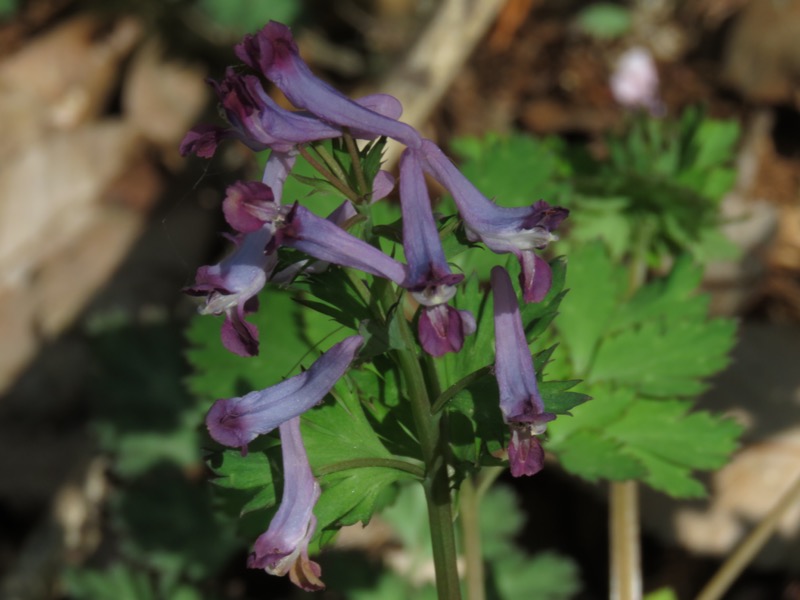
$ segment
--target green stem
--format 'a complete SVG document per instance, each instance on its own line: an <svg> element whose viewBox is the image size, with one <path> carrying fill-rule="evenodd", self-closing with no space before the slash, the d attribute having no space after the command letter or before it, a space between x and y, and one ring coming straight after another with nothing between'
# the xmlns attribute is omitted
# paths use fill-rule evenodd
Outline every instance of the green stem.
<svg viewBox="0 0 800 600"><path fill-rule="evenodd" d="M767 514L759 524L742 542L732 555L725 561L721 567L699 594L696 600L719 600L745 568L764 546L788 510L795 507L800 501L800 476L784 494L777 503Z"/></svg>
<svg viewBox="0 0 800 600"><path fill-rule="evenodd" d="M450 485L446 457L446 439L442 434L442 421L439 415L432 415L429 395L424 375L415 351L416 344L405 319L397 318L398 325L405 349L393 352L403 375L426 470L423 485L425 492L429 517L437 590L439 600L461 600L460 588L450 492Z"/></svg>
<svg viewBox="0 0 800 600"><path fill-rule="evenodd" d="M476 493L479 501L481 501L483 497L497 478L506 471L506 467L484 467L480 472L477 480Z"/></svg>
<svg viewBox="0 0 800 600"><path fill-rule="evenodd" d="M479 521L480 496L478 487L472 477L466 477L460 486L459 501L459 519L461 524L462 540L462 545L465 561L465 578L468 600L485 600L485 580Z"/></svg>
<svg viewBox="0 0 800 600"><path fill-rule="evenodd" d="M340 181L347 184L347 176L335 158L332 156L321 142L317 142L312 145L312 147L328 167L333 175Z"/></svg>
<svg viewBox="0 0 800 600"><path fill-rule="evenodd" d="M412 474L419 480L423 480L425 476L425 471L423 465L415 459L403 457L404 458L364 458L347 460L327 465L315 471L315 475L319 477L333 473L354 469L374 467L394 469Z"/></svg>
<svg viewBox="0 0 800 600"><path fill-rule="evenodd" d="M301 145L297 147L299 152L312 167L316 170L332 185L346 197L355 203L358 202L358 195L339 179L335 175L312 156L305 147Z"/></svg>
<svg viewBox="0 0 800 600"><path fill-rule="evenodd" d="M351 158L356 181L357 191L362 198L366 198L369 190L362 166L357 146L354 139L346 129L343 138L349 154Z"/></svg>

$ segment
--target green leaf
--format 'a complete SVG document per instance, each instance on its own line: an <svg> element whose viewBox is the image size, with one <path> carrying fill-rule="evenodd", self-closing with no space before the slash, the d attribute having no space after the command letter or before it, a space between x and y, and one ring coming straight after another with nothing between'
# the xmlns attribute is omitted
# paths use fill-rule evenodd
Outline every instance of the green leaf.
<svg viewBox="0 0 800 600"><path fill-rule="evenodd" d="M631 18L630 11L625 7L615 4L603 2L595 2L581 11L577 18L577 26L587 34L599 39L609 40L619 38L629 31L631 24Z"/></svg>
<svg viewBox="0 0 800 600"><path fill-rule="evenodd" d="M692 139L693 143L693 159L691 165L693 169L704 169L726 163L731 160L734 155L736 143L740 135L740 128L737 122L732 120L728 121L709 119L703 119L700 125Z"/></svg>
<svg viewBox="0 0 800 600"><path fill-rule="evenodd" d="M268 457L264 452L256 451L249 451L246 455L242 455L241 451L237 449L226 449L225 451L214 456L209 465L217 477L213 481L215 485L226 488L244 490L259 488L273 488L272 470ZM277 446L277 440L273 438L272 444Z"/></svg>
<svg viewBox="0 0 800 600"><path fill-rule="evenodd" d="M464 158L461 168L463 173L480 191L504 206L529 206L539 198L551 198L566 187L555 175L563 168L560 156L561 142L555 139L541 140L527 134L513 133L507 136L489 135L483 138L458 138L451 143L453 150Z"/></svg>
<svg viewBox="0 0 800 600"><path fill-rule="evenodd" d="M63 575L63 583L69 596L83 600L105 600L112 598L123 600L157 600L158 594L151 584L149 574L143 571L137 570L115 561L107 570L68 568Z"/></svg>
<svg viewBox="0 0 800 600"><path fill-rule="evenodd" d="M535 598L539 600L567 600L576 596L582 590L577 566L573 560L553 552L543 552L529 558L517 551L490 565L491 578L496 582L498 597L504 600L513 600L521 598Z"/></svg>
<svg viewBox="0 0 800 600"><path fill-rule="evenodd" d="M678 600L678 597L674 591L670 588L661 588L649 593L644 596L644 600Z"/></svg>
<svg viewBox="0 0 800 600"><path fill-rule="evenodd" d="M12 15L16 12L18 3L17 0L0 0L0 19L4 19Z"/></svg>
<svg viewBox="0 0 800 600"><path fill-rule="evenodd" d="M263 389L279 382L286 377L299 373L302 366L308 367L319 354L309 352L309 345L304 339L298 309L290 294L270 287L260 295L260 309L247 318L259 328L261 339L260 355L254 357L241 357L230 352L221 345L220 338L221 317L199 315L193 319L186 333L190 346L185 353L194 370L187 380L188 388L194 394L209 401L221 398L234 397L256 389Z"/></svg>
<svg viewBox="0 0 800 600"><path fill-rule="evenodd" d="M524 511L520 507L519 498L512 488L506 485L499 483L493 485L481 500L478 517L481 537L481 546L484 558L488 562L500 562L513 553L521 551L516 544L515 539L523 529L526 519ZM502 514L502 518L497 517Z"/></svg>
<svg viewBox="0 0 800 600"><path fill-rule="evenodd" d="M344 378L335 386L335 402L330 402L306 413L302 421L303 438L313 470L317 473L325 473L318 478L324 491L315 511L320 529L329 528L336 529L341 526L358 522L368 522L374 512L393 492L389 488L397 482L415 478L410 472L387 466L387 460L405 461L404 457L394 457L383 444L365 415L355 388L348 379ZM351 467L354 461L363 466Z"/></svg>
<svg viewBox="0 0 800 600"><path fill-rule="evenodd" d="M693 471L719 468L734 449L741 428L731 422L705 413L689 413L692 404L675 396L693 396L705 388L704 380L725 366L734 340L734 322L707 318L708 299L695 293L702 272L686 258L678 259L670 275L643 286L627 301L622 293L624 268L613 266L603 247L596 244L573 253L567 283L571 291L562 302L557 326L565 343L554 352L553 361L562 374L565 365L573 367L569 374L586 378L580 391L593 395L594 401L574 407L573 418L560 418L549 425L548 449L557 455L566 469L589 480L639 478L655 488L677 497L696 497L703 494L703 487L693 478ZM601 293L608 294L614 303L597 295Z"/></svg>
<svg viewBox="0 0 800 600"><path fill-rule="evenodd" d="M646 467L636 458L625 453L623 444L607 437L601 432L587 429L578 431L559 444L546 444L547 449L556 453L562 466L568 471L585 479L594 482L601 478L613 480L624 480L642 478L648 474ZM549 429L553 429L558 420L549 425ZM603 400L596 397L592 404Z"/></svg>
<svg viewBox="0 0 800 600"><path fill-rule="evenodd" d="M689 412L692 402L684 400L657 400L638 397L629 387L615 390L599 387L590 389L595 400L574 409L574 419L558 419L549 425L548 450L556 453L566 469L591 481L601 478L616 480L636 478L644 481L654 488L676 497L699 497L704 495L703 486L693 478L693 471L720 468L736 447L742 428L733 421L702 412Z"/></svg>
<svg viewBox="0 0 800 600"><path fill-rule="evenodd" d="M199 8L204 11L211 22L230 30L237 35L253 32L271 19L284 23L290 24L297 20L303 9L303 5L293 0L271 0L267 2L260 2L256 0L199 0Z"/></svg>
<svg viewBox="0 0 800 600"><path fill-rule="evenodd" d="M575 250L569 259L569 266L566 285L570 292L560 306L560 314L557 325L562 341L567 346L576 379L586 376L601 338L618 309L625 287L625 272L612 264L601 244L594 243Z"/></svg>
<svg viewBox="0 0 800 600"><path fill-rule="evenodd" d="M633 447L678 464L687 465L700 469L714 469L722 466L736 446L736 439L741 432L742 427L730 419L721 419L706 412L687 413L692 405L690 401L641 399L631 405L622 419L606 428L606 434Z"/></svg>
<svg viewBox="0 0 800 600"><path fill-rule="evenodd" d="M612 382L633 388L645 395L662 397L696 395L708 388L703 379L717 372L726 366L729 360L726 354L732 344L735 326L732 322L719 319L705 322L687 321L672 323L648 323L607 338L598 349L592 371L585 376L588 383L603 382Z"/></svg>

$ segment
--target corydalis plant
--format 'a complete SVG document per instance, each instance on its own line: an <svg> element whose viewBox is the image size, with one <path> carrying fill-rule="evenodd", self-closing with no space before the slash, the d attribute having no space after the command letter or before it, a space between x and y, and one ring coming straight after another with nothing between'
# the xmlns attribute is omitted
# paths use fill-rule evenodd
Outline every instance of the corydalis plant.
<svg viewBox="0 0 800 600"><path fill-rule="evenodd" d="M476 427L477 460L459 462L447 448L449 431L441 417L448 402L493 366L492 319L483 314L484 297L478 286L469 287L469 297L460 298L464 274L452 271L442 244L441 221L433 213L425 177L427 173L453 195L459 211L452 223L463 223L467 247L479 244L500 255L511 253L519 260L521 293L524 303L557 302L551 267L537 252L544 250L569 212L540 200L522 208L503 208L481 195L434 143L400 120L400 102L384 94L353 101L314 76L301 58L288 28L273 21L237 46L236 53L256 74L229 68L222 82L213 84L229 126L199 126L188 133L180 149L210 158L223 139L237 139L255 151L270 150L260 181L233 183L222 206L235 248L220 264L200 268L188 292L206 299L200 312L223 315L223 346L248 360L267 360L279 343L259 349L257 324L244 319L256 311L256 295L272 281L295 291L304 310L315 310L358 332L333 345L304 372L262 389L216 400L205 419L212 438L224 446L245 450L259 437L280 429L284 458L283 500L266 533L257 540L249 565L277 575L289 573L296 584L309 590L322 588L319 567L308 559L308 545L351 521L368 519L375 507L376 481L387 486L412 476L425 484L440 597L459 596L449 493L460 479L452 474L497 462L496 444L506 447L513 476L532 475L543 467L543 453L538 438L548 421L586 398L577 394L546 412L547 398L540 395L516 295L505 267L498 264L493 273L496 344L495 418L508 428ZM319 172L323 183L347 199L325 219L313 213L297 198L283 198L287 180L301 156ZM375 226L372 203L391 191L394 179L380 169L379 151L386 136L405 144L399 167L399 196L403 225ZM313 512L321 491L322 502L328 493L373 500L370 506L343 508L318 525ZM440 361L461 351L469 343L471 361L483 361L475 373L464 363L444 377L438 374ZM299 111L282 110L265 92L264 79L281 90ZM411 422L403 421L406 410L394 410L405 402L410 408ZM331 431L347 440L338 452ZM299 435L300 416L312 428ZM555 314L554 307L540 311L540 320ZM373 420L357 417L366 409L376 414ZM319 440L325 440L323 453L313 452ZM346 489L338 474L348 472ZM410 432L415 448L410 450L406 432ZM399 385L385 385L391 376ZM337 402L324 400L332 392Z"/></svg>

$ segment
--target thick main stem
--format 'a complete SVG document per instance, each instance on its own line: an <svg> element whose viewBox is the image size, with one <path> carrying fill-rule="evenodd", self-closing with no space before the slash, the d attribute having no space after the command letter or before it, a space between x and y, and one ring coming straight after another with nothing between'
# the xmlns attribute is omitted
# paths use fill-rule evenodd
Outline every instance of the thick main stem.
<svg viewBox="0 0 800 600"><path fill-rule="evenodd" d="M485 600L485 580L479 521L479 507L480 501L479 492L476 484L472 477L468 477L461 483L459 499L459 519L461 524L462 544L465 560L465 577L468 600Z"/></svg>
<svg viewBox="0 0 800 600"><path fill-rule="evenodd" d="M446 444L441 429L441 416L431 414L430 398L421 366L413 349L415 344L406 321L399 316L399 328L407 349L396 351L397 360L403 374L426 469L424 484L429 517L438 596L439 600L457 600L461 598L457 565L457 558L446 456Z"/></svg>
<svg viewBox="0 0 800 600"><path fill-rule="evenodd" d="M610 539L610 555L611 600L637 600L641 598L642 590L640 559L640 552L638 486L636 481L611 482L610 497L610 517L609 521Z"/></svg>

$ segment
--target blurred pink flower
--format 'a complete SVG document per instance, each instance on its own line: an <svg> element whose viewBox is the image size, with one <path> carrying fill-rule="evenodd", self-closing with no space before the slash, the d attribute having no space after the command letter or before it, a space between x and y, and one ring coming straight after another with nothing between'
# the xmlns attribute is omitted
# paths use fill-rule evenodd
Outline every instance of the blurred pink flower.
<svg viewBox="0 0 800 600"><path fill-rule="evenodd" d="M659 76L655 62L649 51L645 47L637 46L629 49L622 54L617 62L615 70L610 79L610 87L615 100L624 107L630 109L644 109L654 116L661 116L664 112L664 106L659 94Z"/></svg>

